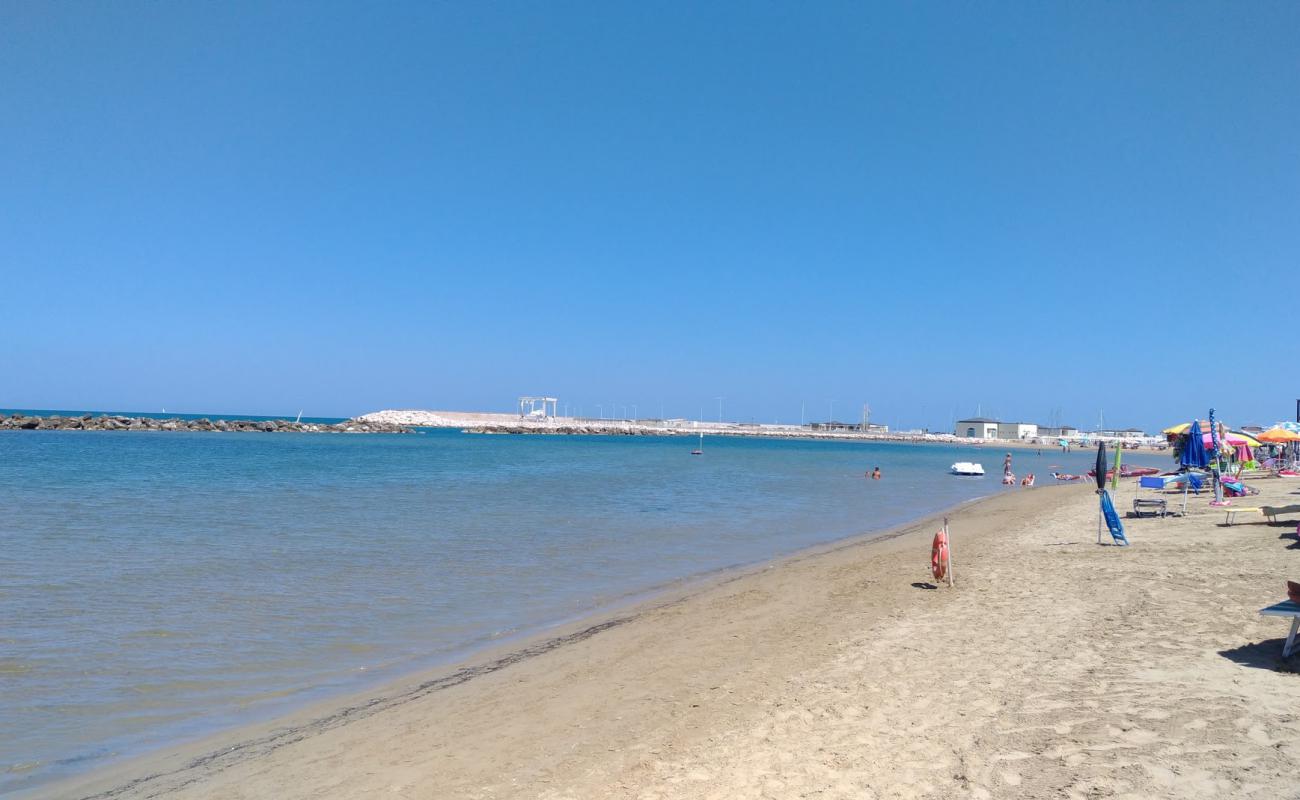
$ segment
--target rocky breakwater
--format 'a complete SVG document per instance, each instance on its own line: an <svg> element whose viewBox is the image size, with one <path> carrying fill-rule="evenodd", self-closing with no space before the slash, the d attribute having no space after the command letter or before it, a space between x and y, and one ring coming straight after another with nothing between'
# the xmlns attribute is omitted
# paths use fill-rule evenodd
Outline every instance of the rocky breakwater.
<svg viewBox="0 0 1300 800"><path fill-rule="evenodd" d="M134 417L116 415L46 416L7 415L0 414L0 430L73 430L96 431L186 431L209 432L314 433L412 433L411 427L392 423L365 421L355 419L333 424L310 423L285 420L212 419L204 418L197 419Z"/></svg>
<svg viewBox="0 0 1300 800"><path fill-rule="evenodd" d="M464 433L495 434L542 434L565 435L646 435L652 436L679 435L692 435L694 431L678 430L668 430L628 424L611 424L600 425L564 424L474 425L461 428Z"/></svg>

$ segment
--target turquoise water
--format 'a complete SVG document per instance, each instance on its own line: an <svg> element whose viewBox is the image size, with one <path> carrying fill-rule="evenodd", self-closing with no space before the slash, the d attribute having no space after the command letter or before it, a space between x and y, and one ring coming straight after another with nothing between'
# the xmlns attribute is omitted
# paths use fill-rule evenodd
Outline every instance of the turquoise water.
<svg viewBox="0 0 1300 800"><path fill-rule="evenodd" d="M981 460L997 474L1001 453L956 447L706 438L704 457L690 457L695 438L486 436L444 431L407 435L349 435L0 431L0 791L15 789L343 690L593 610L682 577L764 559L846 536L886 528L954 503L1002 490L996 477L962 480L945 474L953 460ZM1016 470L1046 476L1052 463L1082 473L1093 456L1016 453ZM879 465L885 480L866 481L863 472Z"/></svg>

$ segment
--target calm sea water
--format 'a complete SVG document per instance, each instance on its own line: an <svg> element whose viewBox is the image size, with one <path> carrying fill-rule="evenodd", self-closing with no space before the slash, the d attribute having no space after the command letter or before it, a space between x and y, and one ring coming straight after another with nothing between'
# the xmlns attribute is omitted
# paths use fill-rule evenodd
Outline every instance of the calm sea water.
<svg viewBox="0 0 1300 800"><path fill-rule="evenodd" d="M122 756L278 711L328 692L359 688L363 681L459 655L504 636L560 621L680 578L784 554L806 546L895 525L950 504L1001 490L996 477L963 480L945 474L950 462L975 458L998 474L999 452L963 448L706 438L704 457L690 457L694 438L487 436L445 431L406 435L336 435L15 431L0 435L0 791L20 788ZM1092 456L1016 453L1016 470L1046 476L1052 463L1081 473ZM866 481L863 472L879 465L885 480Z"/></svg>

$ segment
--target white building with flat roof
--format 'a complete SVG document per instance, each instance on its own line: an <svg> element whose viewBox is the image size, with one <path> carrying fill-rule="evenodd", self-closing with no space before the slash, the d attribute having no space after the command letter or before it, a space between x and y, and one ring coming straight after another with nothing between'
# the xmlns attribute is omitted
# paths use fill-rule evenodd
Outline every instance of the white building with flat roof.
<svg viewBox="0 0 1300 800"><path fill-rule="evenodd" d="M1038 424L1018 422L998 422L998 438L1008 440L1022 440L1032 438L1038 435Z"/></svg>

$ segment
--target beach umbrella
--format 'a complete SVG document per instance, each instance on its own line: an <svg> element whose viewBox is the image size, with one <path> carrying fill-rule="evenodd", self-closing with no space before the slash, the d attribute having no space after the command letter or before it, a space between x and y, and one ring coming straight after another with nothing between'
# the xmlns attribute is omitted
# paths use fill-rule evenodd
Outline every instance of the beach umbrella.
<svg viewBox="0 0 1300 800"><path fill-rule="evenodd" d="M1205 468L1208 462L1199 422L1193 420L1188 431L1180 455L1180 465L1184 468ZM1190 474L1184 484L1184 500L1182 512L1185 516L1191 479Z"/></svg>
<svg viewBox="0 0 1300 800"><path fill-rule="evenodd" d="M1114 542L1119 545L1127 545L1128 543L1122 524L1115 510L1109 494L1105 487L1107 469L1104 442L1099 442L1095 470L1095 475L1100 503L1099 510L1098 533L1098 544L1101 544L1101 528L1103 520L1112 537ZM1115 472L1118 474L1118 464Z"/></svg>
<svg viewBox="0 0 1300 800"><path fill-rule="evenodd" d="M1300 433L1294 432L1281 426L1277 426L1255 436L1260 442L1275 443L1300 442Z"/></svg>
<svg viewBox="0 0 1300 800"><path fill-rule="evenodd" d="M1187 467L1205 468L1209 464L1203 440L1199 422L1193 421L1190 425L1180 453L1180 466Z"/></svg>
<svg viewBox="0 0 1300 800"><path fill-rule="evenodd" d="M1123 447L1117 447L1115 451L1115 456L1111 486L1112 491L1117 491L1121 470L1122 457Z"/></svg>
<svg viewBox="0 0 1300 800"><path fill-rule="evenodd" d="M1215 416L1215 409L1209 408L1209 423L1212 439L1213 450L1215 458L1213 472L1213 487L1215 498L1215 503L1221 503L1223 499L1220 478L1222 454L1219 431L1219 427L1216 423Z"/></svg>
<svg viewBox="0 0 1300 800"><path fill-rule="evenodd" d="M1260 446L1260 441L1255 437L1242 431L1229 430L1225 436L1225 441L1229 444L1235 446L1243 444L1249 447L1254 448Z"/></svg>
<svg viewBox="0 0 1300 800"><path fill-rule="evenodd" d="M1105 453L1105 446L1104 442L1098 442L1094 473L1098 494L1105 492L1105 486L1107 469ZM1101 544L1101 529L1104 513L1104 505L1099 509L1098 526L1098 544Z"/></svg>

